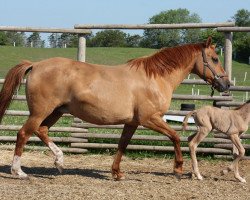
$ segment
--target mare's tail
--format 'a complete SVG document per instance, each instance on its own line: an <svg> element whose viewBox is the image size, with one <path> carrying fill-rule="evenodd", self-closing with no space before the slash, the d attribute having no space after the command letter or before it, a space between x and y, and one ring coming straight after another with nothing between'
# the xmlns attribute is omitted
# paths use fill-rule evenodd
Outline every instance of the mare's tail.
<svg viewBox="0 0 250 200"><path fill-rule="evenodd" d="M196 110L189 112L185 117L183 121L183 125L182 123L183 127L182 131L183 129L185 131L187 129L188 125L187 120L188 122L188 118L192 116L196 111Z"/></svg>
<svg viewBox="0 0 250 200"><path fill-rule="evenodd" d="M23 62L10 69L5 78L5 80L0 93L0 122L1 122L6 110L9 106L12 99L13 94L14 94L18 87L20 85L23 78L28 71L28 70L32 68L32 63L29 61L23 61Z"/></svg>

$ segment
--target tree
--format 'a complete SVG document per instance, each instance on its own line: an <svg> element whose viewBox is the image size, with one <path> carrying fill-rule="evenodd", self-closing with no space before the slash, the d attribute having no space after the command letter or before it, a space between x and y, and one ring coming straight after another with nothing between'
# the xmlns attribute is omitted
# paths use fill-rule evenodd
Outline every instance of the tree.
<svg viewBox="0 0 250 200"><path fill-rule="evenodd" d="M224 46L224 33L220 32L219 33L216 29L212 29L210 28L211 29L206 29L201 32L201 35L202 41L206 41L209 36L211 36L214 44L216 44L216 47L223 48Z"/></svg>
<svg viewBox="0 0 250 200"><path fill-rule="evenodd" d="M48 37L49 43L51 48L55 48L59 47L59 37L58 33L53 33Z"/></svg>
<svg viewBox="0 0 250 200"><path fill-rule="evenodd" d="M250 11L249 11L245 9L241 9L239 10L238 10L236 14L231 18L234 20L235 20L235 24L238 26L244 26L242 27L247 26L245 27L249 26L250 26Z"/></svg>
<svg viewBox="0 0 250 200"><path fill-rule="evenodd" d="M127 34L126 39L126 46L129 47L139 47L141 42L142 38L141 36L137 34L133 35Z"/></svg>
<svg viewBox="0 0 250 200"><path fill-rule="evenodd" d="M233 38L233 42L234 50L236 55L236 59L248 62L248 61L250 54L250 33L240 32L236 32L238 33L234 33ZM242 10L238 10L237 13L231 18L236 21L235 22L236 26L250 26L250 11L249 11L245 9L240 9Z"/></svg>
<svg viewBox="0 0 250 200"><path fill-rule="evenodd" d="M126 33L123 32L119 30L105 30L96 33L95 37L93 37L90 43L91 46L100 47L122 47L126 46Z"/></svg>
<svg viewBox="0 0 250 200"><path fill-rule="evenodd" d="M172 29L166 29L168 30L160 29L146 29L148 30L144 30L144 38L142 42L143 47L159 48L173 46L175 46L182 43L188 43L197 42L197 41L200 37L201 31L197 29L190 30ZM200 17L196 14L192 14L186 9L178 9L176 10L172 10L164 11L150 18L149 21L150 24L161 24L182 23L197 23L201 22L201 21Z"/></svg>
<svg viewBox="0 0 250 200"><path fill-rule="evenodd" d="M25 46L25 44L26 38L25 33L20 33L12 31L7 31L5 32L7 41L6 41L5 45L11 45L11 46L15 44L15 46Z"/></svg>
<svg viewBox="0 0 250 200"><path fill-rule="evenodd" d="M7 41L7 37L5 32L1 31L0 34L0 45L6 45Z"/></svg>
<svg viewBox="0 0 250 200"><path fill-rule="evenodd" d="M65 47L69 46L68 47L70 46L70 42L72 37L72 34L68 33L62 33L59 39L59 43L58 46L61 47L61 48L67 46Z"/></svg>
<svg viewBox="0 0 250 200"><path fill-rule="evenodd" d="M27 42L29 46L34 47L44 47L45 43L41 38L39 33L37 32L32 33L27 39Z"/></svg>

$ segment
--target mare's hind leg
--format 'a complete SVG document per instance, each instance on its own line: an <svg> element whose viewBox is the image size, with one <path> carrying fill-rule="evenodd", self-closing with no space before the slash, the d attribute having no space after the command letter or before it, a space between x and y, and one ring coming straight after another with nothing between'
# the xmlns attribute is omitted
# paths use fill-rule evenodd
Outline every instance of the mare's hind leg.
<svg viewBox="0 0 250 200"><path fill-rule="evenodd" d="M19 131L17 135L16 145L14 155L11 169L11 173L14 175L18 175L20 179L21 178L26 178L28 177L27 174L22 171L21 166L21 157L23 150L24 146L27 142L31 135L36 131L37 131L43 119L41 117L31 116L30 116L26 123L23 126Z"/></svg>
<svg viewBox="0 0 250 200"><path fill-rule="evenodd" d="M126 124L125 123L121 137L119 141L118 148L118 150L115 156L112 167L112 175L114 179L119 180L123 179L124 178L124 174L120 171L120 164L122 156L123 155L128 144L133 135L137 128L137 126L133 126Z"/></svg>
<svg viewBox="0 0 250 200"><path fill-rule="evenodd" d="M35 133L50 149L53 153L55 157L55 161L54 163L61 174L63 170L63 153L51 139L49 138L48 133L48 129L55 124L62 115L64 113L59 112L58 110L54 110L42 123L38 130Z"/></svg>
<svg viewBox="0 0 250 200"><path fill-rule="evenodd" d="M246 182L246 180L239 175L239 169L238 165L240 160L244 155L245 154L245 150L242 144L241 143L240 139L238 134L234 134L230 135L230 138L233 144L235 145L239 152L239 154L235 156L235 160L234 158L232 165L229 168L234 170L234 174L235 178L239 180L241 182Z"/></svg>
<svg viewBox="0 0 250 200"><path fill-rule="evenodd" d="M209 127L201 127L203 126L199 127L197 133L192 135L188 138L189 144L190 154L192 162L192 167L195 174L199 180L202 180L203 178L200 173L198 168L198 164L196 155L196 151L197 147L202 140L206 137L211 130L211 128Z"/></svg>

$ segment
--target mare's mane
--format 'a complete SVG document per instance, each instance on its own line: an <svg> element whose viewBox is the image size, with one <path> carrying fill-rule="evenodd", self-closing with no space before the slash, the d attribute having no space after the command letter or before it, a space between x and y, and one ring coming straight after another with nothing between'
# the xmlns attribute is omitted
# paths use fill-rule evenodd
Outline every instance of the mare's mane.
<svg viewBox="0 0 250 200"><path fill-rule="evenodd" d="M196 44L189 44L175 47L165 48L162 49L150 56L137 58L135 59L129 60L128 63L131 67L144 67L144 69L146 73L149 77L153 75L155 76L157 75L162 76L167 72L169 75L174 69L183 68L184 68L188 66L192 60L194 56L194 53L201 51L202 48L204 44L203 43L200 43Z"/></svg>

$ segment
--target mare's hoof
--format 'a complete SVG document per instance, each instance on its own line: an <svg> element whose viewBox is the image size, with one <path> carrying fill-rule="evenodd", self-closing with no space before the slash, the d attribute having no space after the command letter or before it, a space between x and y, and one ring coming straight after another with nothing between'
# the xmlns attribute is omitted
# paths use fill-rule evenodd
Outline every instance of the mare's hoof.
<svg viewBox="0 0 250 200"><path fill-rule="evenodd" d="M29 180L29 176L21 170L14 170L12 167L11 169L11 174L18 177L19 179L28 180Z"/></svg>
<svg viewBox="0 0 250 200"><path fill-rule="evenodd" d="M177 180L181 180L182 174L181 173L177 173L175 172L174 174L177 179Z"/></svg>
<svg viewBox="0 0 250 200"><path fill-rule="evenodd" d="M112 173L112 178L116 181L120 181L125 179L124 173L120 173L122 172L118 173Z"/></svg>

